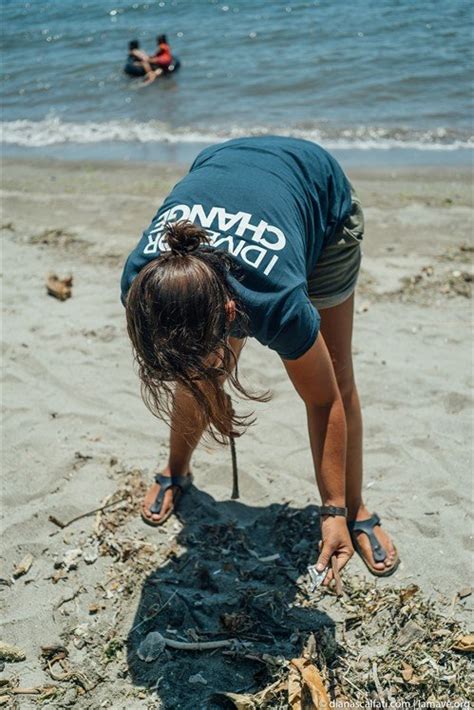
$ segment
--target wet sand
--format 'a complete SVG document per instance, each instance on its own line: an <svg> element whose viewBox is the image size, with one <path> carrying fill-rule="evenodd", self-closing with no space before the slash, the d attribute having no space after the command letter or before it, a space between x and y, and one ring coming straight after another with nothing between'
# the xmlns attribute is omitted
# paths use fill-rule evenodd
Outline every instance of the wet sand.
<svg viewBox="0 0 474 710"><path fill-rule="evenodd" d="M319 500L312 469L304 412L275 354L250 340L244 349L240 368L248 384L273 391L270 403L256 406L257 424L238 442L241 500L230 503L231 475L229 450L200 446L194 460L195 490L184 505L180 521L173 517L158 531L144 526L132 509L130 494L123 506L121 525L105 532L92 514L62 530L48 519L51 514L64 522L100 506L105 499L128 485L135 496L156 465L166 461L167 430L152 418L141 401L119 298L119 281L123 260L184 168L141 164L3 161L3 400L4 408L2 576L2 639L25 650L26 660L6 667L1 677L18 674L21 686L58 685L44 669L39 647L60 642L68 647L71 665L97 675L97 687L81 695L81 682L70 682L56 707L159 707L138 687L151 681L135 671L125 650L143 601L145 576L161 565L172 571L170 563L192 547L192 539L217 522L259 531L254 552L262 557L280 549L274 537L278 521L292 534L285 510L310 510ZM362 401L365 429L365 496L369 508L377 511L396 542L403 562L395 577L377 585L419 585L424 593L462 620L473 596L454 597L470 584L472 435L470 276L472 272L472 210L469 173L462 169L350 170L365 209L367 224L363 268L357 296L354 344L356 374ZM63 303L46 295L45 282L48 272L73 276L73 297ZM101 546L96 560L88 563L79 555L76 570L61 566L66 551L92 547L91 560L98 540ZM178 707L193 707L218 677L216 669L207 685L190 683ZM172 707L169 688L188 682L184 671L161 681L163 707ZM34 557L30 571L12 582L13 568L28 552ZM345 574L367 574L359 558L352 559ZM336 623L345 615L321 604L321 611ZM204 607L216 592L209 582L201 590ZM224 586L218 603L231 605L231 589ZM35 707L35 698L21 695L18 707ZM213 662L203 660L202 675ZM122 552L113 551L113 538Z"/></svg>

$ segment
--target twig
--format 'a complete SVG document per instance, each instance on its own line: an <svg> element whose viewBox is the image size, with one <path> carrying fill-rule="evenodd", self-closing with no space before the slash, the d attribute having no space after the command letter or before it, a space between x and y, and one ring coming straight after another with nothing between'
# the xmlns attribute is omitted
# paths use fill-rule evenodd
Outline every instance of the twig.
<svg viewBox="0 0 474 710"><path fill-rule="evenodd" d="M449 617L451 617L453 616L457 600L458 600L458 593L457 593L453 596L451 606L449 613Z"/></svg>
<svg viewBox="0 0 474 710"><path fill-rule="evenodd" d="M237 460L235 441L236 435L231 431L229 436L230 440L231 455L232 465L232 488L231 499L235 500L240 497L239 490ZM227 393L227 402L229 413L231 420L234 413L231 396Z"/></svg>
<svg viewBox="0 0 474 710"><path fill-rule="evenodd" d="M63 605L73 600L81 593L81 589L80 588L74 591L73 591L71 595L69 596L66 595L60 599L58 603L53 607L53 611L55 611L61 607Z"/></svg>
<svg viewBox="0 0 474 710"><path fill-rule="evenodd" d="M71 669L68 663L66 663L64 659L59 659L59 664L65 672L61 674L55 672L53 666L54 658L53 661L47 660L47 667L50 675L53 680L60 681L75 680L87 691L91 690L96 686L91 684L91 683L87 677L83 672L77 670Z"/></svg>
<svg viewBox="0 0 474 710"><path fill-rule="evenodd" d="M262 663L264 665L268 664L263 658L255 654L247 653L240 653L235 650L230 650L228 651L223 651L222 655L235 657L236 656L241 659L245 659L254 661Z"/></svg>
<svg viewBox="0 0 474 710"><path fill-rule="evenodd" d="M63 529L67 527L73 523L81 519L102 511L110 507L118 504L122 502L128 498L128 494L117 500L109 503L99 507L77 516L71 519L65 523L60 520L52 515L48 516L49 521L56 525L60 528ZM55 531L50 533L50 537L56 534L60 531Z"/></svg>
<svg viewBox="0 0 474 710"><path fill-rule="evenodd" d="M8 689L9 693L14 694L23 694L28 695L39 694L43 692L43 688L39 686L37 687L27 687L23 688L19 687L11 688Z"/></svg>
<svg viewBox="0 0 474 710"><path fill-rule="evenodd" d="M151 615L146 617L141 621L134 625L129 633L129 635L138 628L145 623L157 616L171 601L177 594L177 590L175 590L161 607L155 612Z"/></svg>
<svg viewBox="0 0 474 710"><path fill-rule="evenodd" d="M346 682L356 690L358 694L361 692L361 688L357 686L348 678L346 674L341 674L344 681Z"/></svg>
<svg viewBox="0 0 474 710"><path fill-rule="evenodd" d="M333 555L331 558L331 568L333 573L333 577L335 582L335 592L337 597L341 597L343 594L341 578L338 570L336 558Z"/></svg>
<svg viewBox="0 0 474 710"><path fill-rule="evenodd" d="M377 669L377 665L375 661L374 660L372 667L372 673L377 692L380 697L382 701L384 697L384 692L378 677Z"/></svg>
<svg viewBox="0 0 474 710"><path fill-rule="evenodd" d="M238 475L237 460L235 443L235 439L233 435L231 435L230 440L232 467L233 484L232 489L231 499L237 499L240 497L239 488Z"/></svg>

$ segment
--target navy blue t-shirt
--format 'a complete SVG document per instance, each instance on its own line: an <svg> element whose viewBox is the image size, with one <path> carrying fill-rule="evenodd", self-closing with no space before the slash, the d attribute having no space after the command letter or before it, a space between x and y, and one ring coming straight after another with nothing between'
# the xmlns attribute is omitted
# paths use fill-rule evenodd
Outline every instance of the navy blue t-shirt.
<svg viewBox="0 0 474 710"><path fill-rule="evenodd" d="M322 248L329 243L351 211L350 185L339 164L321 146L299 139L272 136L236 139L207 148L198 155L187 175L173 188L126 262L122 278L122 301L126 296L130 285L142 267L168 249L163 234L166 223L181 220L189 220L205 229L214 247L227 250L239 265L240 278L229 277L230 283L248 316L251 335L287 359L296 359L305 353L315 341L319 328L319 315L308 298L307 278L314 268Z"/></svg>

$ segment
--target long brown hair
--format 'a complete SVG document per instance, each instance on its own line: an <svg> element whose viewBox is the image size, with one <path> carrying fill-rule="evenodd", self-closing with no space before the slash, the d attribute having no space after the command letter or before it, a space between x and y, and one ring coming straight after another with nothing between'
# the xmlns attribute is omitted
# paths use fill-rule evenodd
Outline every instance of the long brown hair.
<svg viewBox="0 0 474 710"><path fill-rule="evenodd" d="M235 262L226 252L210 247L206 231L190 222L182 221L166 225L164 236L170 251L163 253L143 268L132 283L126 301L127 328L132 343L141 381L142 396L146 405L154 415L173 425L172 416L175 399L175 388L179 385L190 398L200 425L219 443L226 443L230 434L240 433L254 421L253 415L242 416L235 413L223 388L225 377L236 393L249 400L267 401L268 394L258 395L248 392L239 380L237 361L228 341L231 323L228 313L228 302L235 302L235 321L240 333L247 332L247 317L229 283L228 274L236 268ZM179 415L180 430L184 424L182 411ZM209 356L216 354L213 362L209 364Z"/></svg>

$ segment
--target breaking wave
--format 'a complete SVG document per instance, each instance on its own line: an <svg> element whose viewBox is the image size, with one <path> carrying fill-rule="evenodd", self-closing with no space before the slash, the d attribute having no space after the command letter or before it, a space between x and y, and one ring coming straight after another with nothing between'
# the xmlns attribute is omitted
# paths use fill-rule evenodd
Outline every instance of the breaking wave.
<svg viewBox="0 0 474 710"><path fill-rule="evenodd" d="M173 127L157 121L139 122L128 120L114 120L103 122L86 122L80 123L66 122L57 117L49 117L39 121L23 120L6 121L2 123L1 139L4 144L35 148L68 143L85 144L106 142L149 143L180 143L207 144L247 135L259 135L274 134L298 137L320 143L330 149L358 149L363 150L401 148L424 150L460 150L474 147L474 137L460 132L441 127L424 131L416 131L412 129L363 126L352 128L342 128L301 125L291 129L274 126L215 128L199 128Z"/></svg>

